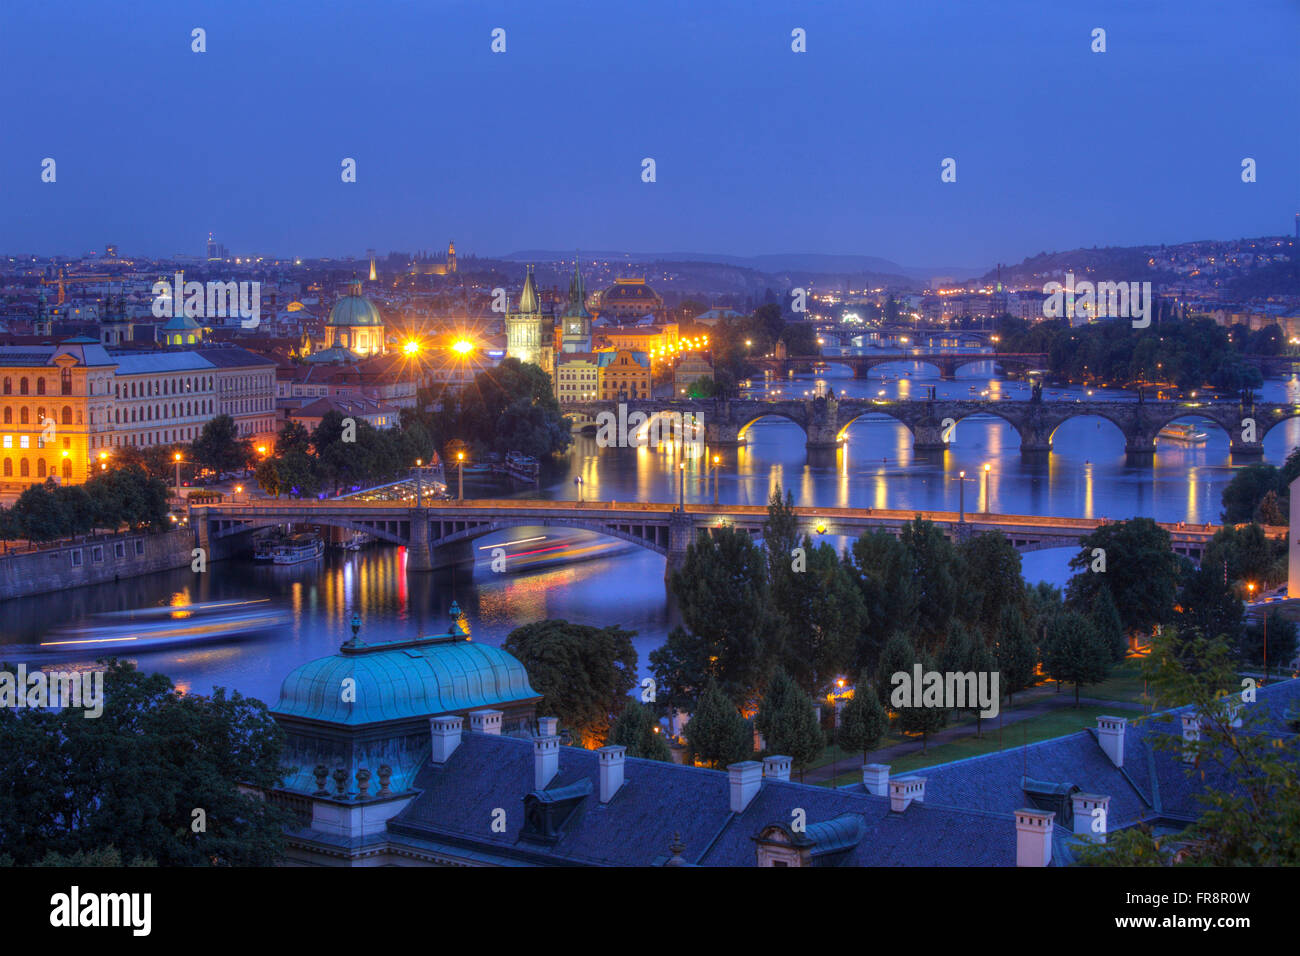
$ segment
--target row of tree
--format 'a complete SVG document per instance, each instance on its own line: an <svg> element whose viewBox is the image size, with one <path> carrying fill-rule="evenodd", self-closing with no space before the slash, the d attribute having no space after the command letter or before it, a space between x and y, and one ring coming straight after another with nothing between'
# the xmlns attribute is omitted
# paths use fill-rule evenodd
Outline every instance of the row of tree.
<svg viewBox="0 0 1300 956"><path fill-rule="evenodd" d="M337 411L329 411L311 433L300 423L286 422L279 433L274 451L258 463L255 473L257 484L270 495L313 496L324 490L336 494L345 489L370 486L407 475L418 460L431 461L433 444L417 418L405 418L401 428L376 429L363 419L349 418Z"/></svg>
<svg viewBox="0 0 1300 956"><path fill-rule="evenodd" d="M116 530L124 526L141 530L165 530L168 526L168 489L161 480L148 476L138 465L120 465L96 474L82 485L59 485L49 481L29 486L9 508L0 508L0 539L42 542L87 533L97 529Z"/></svg>

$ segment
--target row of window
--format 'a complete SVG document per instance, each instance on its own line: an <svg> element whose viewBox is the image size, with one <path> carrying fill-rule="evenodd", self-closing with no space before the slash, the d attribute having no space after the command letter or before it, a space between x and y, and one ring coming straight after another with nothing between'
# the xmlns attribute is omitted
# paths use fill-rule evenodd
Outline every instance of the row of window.
<svg viewBox="0 0 1300 956"><path fill-rule="evenodd" d="M116 397L120 399L125 398L145 397L153 395L180 394L185 392L202 391L211 391L213 380L211 376L200 377L188 376L183 378L163 379L155 379L143 381L118 382L116 388Z"/></svg>
<svg viewBox="0 0 1300 956"><path fill-rule="evenodd" d="M61 394L72 395L72 378L71 369L60 369ZM3 395L14 395L14 379L10 376L5 376L3 380ZM40 395L47 394L46 378L38 376L35 380L35 394ZM23 395L30 394L31 384L28 377L24 376L19 379L19 389L18 394Z"/></svg>
<svg viewBox="0 0 1300 956"><path fill-rule="evenodd" d="M68 552L71 567L80 567L83 563L83 549L73 549ZM99 564L103 559L103 545L96 545L91 547L91 561ZM126 542L118 541L113 544L115 557L123 559L126 555ZM144 552L143 540L137 539L132 542L135 556L141 556Z"/></svg>
<svg viewBox="0 0 1300 956"><path fill-rule="evenodd" d="M42 478L58 473L59 460L55 459L47 463L44 458L37 458L35 462L35 477ZM28 478L32 476L33 466L27 457L23 457L18 460L18 477ZM5 457L1 466L3 478L14 478L15 471L14 460L9 457ZM65 457L61 462L61 472L64 479L72 479L72 461Z"/></svg>

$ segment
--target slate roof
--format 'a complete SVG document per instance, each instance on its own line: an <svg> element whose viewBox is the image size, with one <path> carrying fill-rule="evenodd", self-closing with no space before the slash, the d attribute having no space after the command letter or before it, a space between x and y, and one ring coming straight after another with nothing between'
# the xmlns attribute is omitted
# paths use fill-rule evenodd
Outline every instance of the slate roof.
<svg viewBox="0 0 1300 956"><path fill-rule="evenodd" d="M796 807L804 810L810 827L850 813L863 819L863 836L839 865L851 866L1015 865L1014 818L915 803L901 813L891 813L889 798L768 779L741 815L730 812L730 782L725 772L632 758L625 761L625 781L609 804L600 804L598 753L574 747L559 748L559 771L548 790L565 790L586 780L593 791L578 804L553 846L524 839L523 799L534 790L534 758L531 740L466 732L459 747L444 765L427 764L413 782L420 795L389 824L390 838L449 842L534 863L647 866L665 857L675 834L680 834L688 863L705 866L755 866L755 836L770 823L789 824ZM506 809L506 833L492 833L493 810Z"/></svg>

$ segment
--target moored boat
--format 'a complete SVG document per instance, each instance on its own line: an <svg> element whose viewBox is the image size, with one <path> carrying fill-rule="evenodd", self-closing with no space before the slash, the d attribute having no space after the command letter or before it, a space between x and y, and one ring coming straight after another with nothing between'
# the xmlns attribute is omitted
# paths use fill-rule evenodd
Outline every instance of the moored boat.
<svg viewBox="0 0 1300 956"><path fill-rule="evenodd" d="M275 544L273 560L276 565L291 565L313 560L323 556L325 549L325 544L318 534L307 533L301 533Z"/></svg>

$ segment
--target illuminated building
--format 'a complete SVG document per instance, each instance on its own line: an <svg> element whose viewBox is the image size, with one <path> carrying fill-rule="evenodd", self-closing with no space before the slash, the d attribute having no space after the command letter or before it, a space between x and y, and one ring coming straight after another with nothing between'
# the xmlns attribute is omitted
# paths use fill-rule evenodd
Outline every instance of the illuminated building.
<svg viewBox="0 0 1300 956"><path fill-rule="evenodd" d="M568 304L561 317L561 351L567 353L585 353L591 351L591 335L592 317L586 306L584 284L575 258L574 272L570 284Z"/></svg>
<svg viewBox="0 0 1300 956"><path fill-rule="evenodd" d="M331 310L326 323L326 351L337 348L346 350L358 356L383 354L385 350L385 329L383 319L375 305L361 293L361 280L353 279L349 284L348 294L337 301Z"/></svg>
<svg viewBox="0 0 1300 956"><path fill-rule="evenodd" d="M555 395L560 404L595 400L600 393L599 384L599 355L588 352L565 352L557 356L558 364L555 377Z"/></svg>
<svg viewBox="0 0 1300 956"><path fill-rule="evenodd" d="M646 399L652 397L651 368L649 356L643 352L621 349L597 353L598 369L598 385L599 397L604 400Z"/></svg>
<svg viewBox="0 0 1300 956"><path fill-rule="evenodd" d="M449 241L447 253L444 258L440 260L423 254L417 254L413 259L410 265L410 275L448 275L457 273L457 262L454 241Z"/></svg>
<svg viewBox="0 0 1300 956"><path fill-rule="evenodd" d="M554 323L551 317L543 314L532 266L528 268L516 311L507 311L505 323L507 339L507 355L525 363L536 364L550 375L554 370L553 333Z"/></svg>
<svg viewBox="0 0 1300 956"><path fill-rule="evenodd" d="M613 286L605 290L601 296L600 314L604 317L610 317L621 320L652 315L661 320L664 315L664 305L662 297L647 285L644 278L617 278Z"/></svg>

